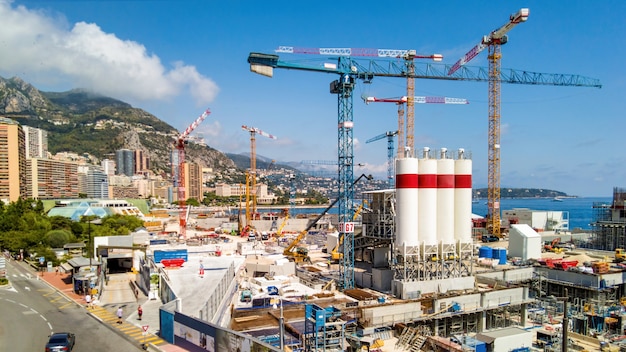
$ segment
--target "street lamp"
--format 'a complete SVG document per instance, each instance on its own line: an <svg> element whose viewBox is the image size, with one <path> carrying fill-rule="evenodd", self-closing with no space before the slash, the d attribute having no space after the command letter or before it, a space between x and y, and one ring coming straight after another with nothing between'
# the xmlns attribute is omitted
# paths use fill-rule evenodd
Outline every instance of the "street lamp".
<svg viewBox="0 0 626 352"><path fill-rule="evenodd" d="M564 297L559 297L549 296L550 300L555 301L563 301L563 315L564 315L562 323L562 352L567 352L568 348L568 318L567 314L568 314L567 308L568 302L568 289L564 287Z"/></svg>
<svg viewBox="0 0 626 352"><path fill-rule="evenodd" d="M92 262L92 256L93 258L92 250L91 231L90 224L91 226L91 221L88 221L88 240L89 238L88 245L88 251L87 251L89 258L89 269L91 272Z"/></svg>
<svg viewBox="0 0 626 352"><path fill-rule="evenodd" d="M280 351L284 351L284 340L285 336L284 325L283 304L282 297L277 297L280 302L280 313L279 324L279 328L280 334L279 332L280 344ZM278 308L276 303L274 303L272 308L276 309Z"/></svg>

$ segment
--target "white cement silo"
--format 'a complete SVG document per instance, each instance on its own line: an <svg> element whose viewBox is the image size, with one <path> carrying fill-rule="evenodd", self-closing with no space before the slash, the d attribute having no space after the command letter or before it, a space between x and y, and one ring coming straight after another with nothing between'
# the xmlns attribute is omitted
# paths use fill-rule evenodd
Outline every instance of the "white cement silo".
<svg viewBox="0 0 626 352"><path fill-rule="evenodd" d="M437 161L437 198L436 202L437 206L437 237L442 243L447 244L455 243L454 229L455 189L455 160L448 157L446 148L441 150L440 157Z"/></svg>
<svg viewBox="0 0 626 352"><path fill-rule="evenodd" d="M455 207L454 209L455 223L454 235L456 240L467 243L472 242L472 221L471 217L472 213L472 160L468 158L464 150L460 148L457 159L454 161L455 165Z"/></svg>
<svg viewBox="0 0 626 352"><path fill-rule="evenodd" d="M416 216L418 209L418 160L414 158L402 158L396 160L396 177L395 181L396 193L396 222L395 235L396 246L416 246L419 244L418 231L418 217Z"/></svg>
<svg viewBox="0 0 626 352"><path fill-rule="evenodd" d="M437 160L430 157L430 148L424 148L423 155L418 161L418 209L417 213L418 217L418 228L419 240L428 246L437 245L437 239Z"/></svg>

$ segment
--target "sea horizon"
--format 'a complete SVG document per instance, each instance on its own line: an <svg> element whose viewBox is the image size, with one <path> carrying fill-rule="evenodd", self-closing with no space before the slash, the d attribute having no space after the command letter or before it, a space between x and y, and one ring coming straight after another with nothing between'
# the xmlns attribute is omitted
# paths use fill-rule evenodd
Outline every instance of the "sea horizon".
<svg viewBox="0 0 626 352"><path fill-rule="evenodd" d="M598 203L605 204L612 204L612 197L589 197L565 196L556 201L552 198L547 197L541 198L534 197L522 198L501 198L501 210L526 209L541 211L562 211L567 212L569 219L569 229L572 230L576 229L591 230L591 224L594 219L593 205ZM296 214L312 214L319 213L329 205L323 204L321 205L297 205L293 211ZM472 213L483 217L487 215L487 209L486 198L476 198L477 202L472 203ZM275 205L271 206L257 206L257 210L264 213L271 212L276 213L280 213L282 209L292 209L289 205ZM337 204L327 213L332 214L337 214Z"/></svg>

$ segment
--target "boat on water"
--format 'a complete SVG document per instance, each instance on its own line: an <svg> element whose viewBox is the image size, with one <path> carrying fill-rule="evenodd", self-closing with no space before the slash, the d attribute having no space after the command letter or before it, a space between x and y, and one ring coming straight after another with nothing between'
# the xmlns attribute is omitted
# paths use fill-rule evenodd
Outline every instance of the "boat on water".
<svg viewBox="0 0 626 352"><path fill-rule="evenodd" d="M554 197L552 201L559 202L563 202L563 199L561 197L557 196L558 197Z"/></svg>

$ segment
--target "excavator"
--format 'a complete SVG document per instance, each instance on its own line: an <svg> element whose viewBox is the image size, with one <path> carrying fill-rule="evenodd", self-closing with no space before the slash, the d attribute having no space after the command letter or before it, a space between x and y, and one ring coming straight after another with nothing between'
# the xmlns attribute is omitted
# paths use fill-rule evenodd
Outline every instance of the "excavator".
<svg viewBox="0 0 626 352"><path fill-rule="evenodd" d="M304 247L299 247L298 245L304 238L310 229L317 224L318 221L337 203L339 199L336 199L315 218L312 222L308 224L306 228L300 232L296 238L284 249L283 253L288 259L297 263L306 262L311 262L311 261L308 255L308 249Z"/></svg>
<svg viewBox="0 0 626 352"><path fill-rule="evenodd" d="M557 253L561 253L565 250L563 248L556 246L560 243L561 239L560 237L552 240L553 241L549 244L545 244L544 247L544 251L547 251Z"/></svg>
<svg viewBox="0 0 626 352"><path fill-rule="evenodd" d="M308 249L304 247L299 247L298 245L304 238L310 229L317 224L317 222L340 200L337 198L314 219L305 229L301 231L295 239L284 249L283 253L288 259L297 263L306 262L312 262L308 254ZM374 177L363 174L354 181L353 185L360 181L364 177L370 180Z"/></svg>
<svg viewBox="0 0 626 352"><path fill-rule="evenodd" d="M339 233L337 245L335 246L331 252L331 259L333 263L336 263L343 259L343 253L339 252L339 248L341 248L343 244L343 235L342 237Z"/></svg>

